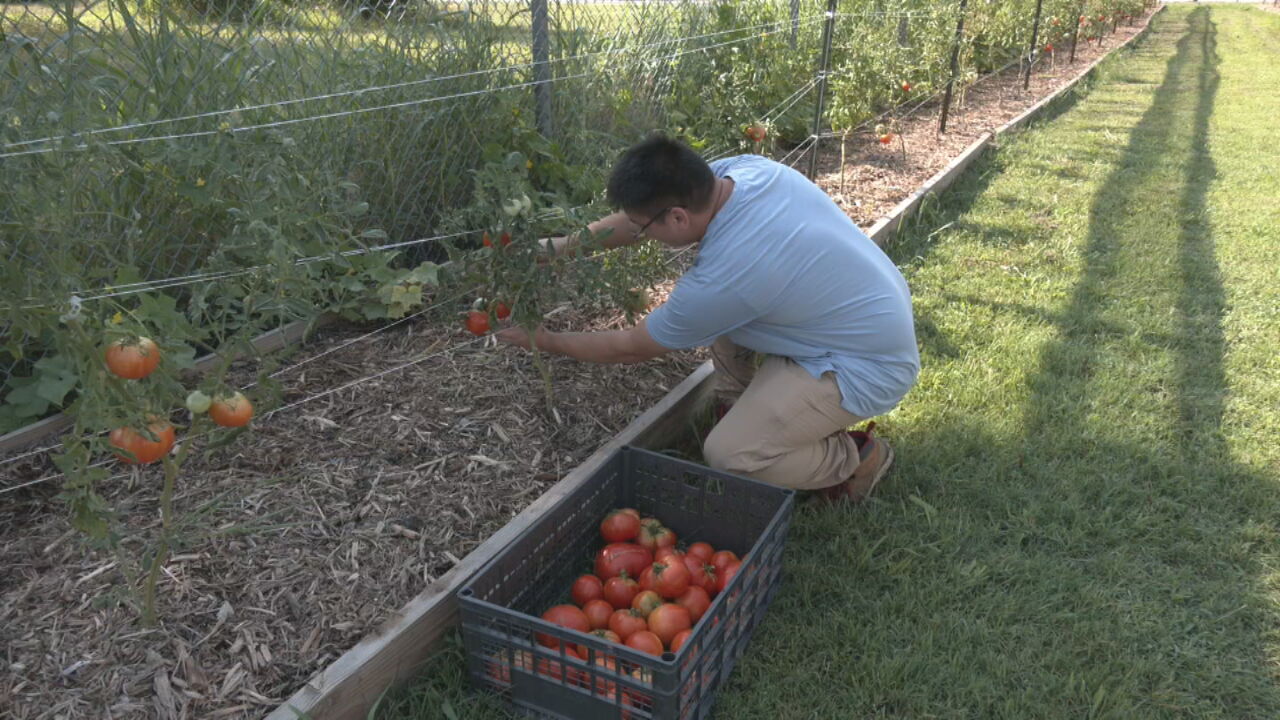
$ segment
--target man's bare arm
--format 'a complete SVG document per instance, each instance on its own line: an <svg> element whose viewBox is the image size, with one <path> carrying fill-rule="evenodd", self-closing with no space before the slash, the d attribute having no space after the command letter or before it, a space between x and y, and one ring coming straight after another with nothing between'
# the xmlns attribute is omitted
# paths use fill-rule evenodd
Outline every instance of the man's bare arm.
<svg viewBox="0 0 1280 720"><path fill-rule="evenodd" d="M653 340L647 329L646 320L642 320L633 327L623 330L595 332L551 332L539 329L536 336L537 345L542 350L587 362L632 364L647 361L672 351ZM513 327L498 331L497 336L500 341L526 348L530 347L529 337L523 328Z"/></svg>
<svg viewBox="0 0 1280 720"><path fill-rule="evenodd" d="M619 211L594 222L588 226L591 231L596 234L608 231L601 243L605 250L635 244L638 240L635 234L640 228L629 220L625 214ZM574 254L578 248L577 238L571 237L555 237L548 240L553 243L556 254Z"/></svg>

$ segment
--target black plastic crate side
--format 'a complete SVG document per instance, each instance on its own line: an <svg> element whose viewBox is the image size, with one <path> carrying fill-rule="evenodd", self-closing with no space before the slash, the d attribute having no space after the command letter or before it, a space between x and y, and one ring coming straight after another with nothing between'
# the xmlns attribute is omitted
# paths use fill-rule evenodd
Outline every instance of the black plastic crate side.
<svg viewBox="0 0 1280 720"><path fill-rule="evenodd" d="M616 454L604 464L589 481L554 506L517 536L513 541L480 570L466 586L475 598L538 615L560 599L567 599L572 573L590 562L588 551L594 538L598 537L598 522L608 508L614 507L621 496L624 479L622 458Z"/></svg>
<svg viewBox="0 0 1280 720"><path fill-rule="evenodd" d="M627 458L627 478L633 485L637 504L655 509L665 524L676 530L682 540L700 540L742 556L764 532L786 497L793 495L792 491L638 448L626 447L623 451Z"/></svg>

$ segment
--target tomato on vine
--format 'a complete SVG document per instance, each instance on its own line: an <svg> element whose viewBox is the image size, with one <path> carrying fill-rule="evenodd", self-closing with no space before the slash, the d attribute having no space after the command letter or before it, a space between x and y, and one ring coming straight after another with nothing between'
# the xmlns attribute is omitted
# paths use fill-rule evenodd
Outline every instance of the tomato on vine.
<svg viewBox="0 0 1280 720"><path fill-rule="evenodd" d="M114 374L125 379L141 379L149 375L158 367L161 357L160 349L149 337L139 337L135 340L121 339L108 346L104 353L105 361L109 370Z"/></svg>
<svg viewBox="0 0 1280 720"><path fill-rule="evenodd" d="M188 394L185 403L188 410L195 415L203 414L209 410L212 404L212 399L206 394L199 390L195 390Z"/></svg>
<svg viewBox="0 0 1280 720"><path fill-rule="evenodd" d="M253 416L253 407L249 400L239 391L229 397L221 396L214 398L209 408L210 417L217 424L224 427L242 427L248 424Z"/></svg>
<svg viewBox="0 0 1280 720"><path fill-rule="evenodd" d="M466 329L474 335L479 336L483 336L489 332L490 326L488 314L479 310L470 310L467 314L464 322Z"/></svg>
<svg viewBox="0 0 1280 720"><path fill-rule="evenodd" d="M108 441L110 445L120 451L115 453L117 458L128 464L149 464L164 457L174 446L176 439L175 428L165 420L155 420L148 425L147 430L156 439L152 439L130 427L117 428L109 434Z"/></svg>

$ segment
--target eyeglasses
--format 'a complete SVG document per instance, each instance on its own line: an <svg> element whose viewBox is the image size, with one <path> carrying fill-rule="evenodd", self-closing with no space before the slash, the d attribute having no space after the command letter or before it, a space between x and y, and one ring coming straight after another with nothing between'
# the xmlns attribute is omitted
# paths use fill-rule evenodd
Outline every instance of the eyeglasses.
<svg viewBox="0 0 1280 720"><path fill-rule="evenodd" d="M669 211L676 207L684 207L682 206L667 206L651 217L651 219L647 222L637 231L633 235L633 237L638 238L653 224Z"/></svg>

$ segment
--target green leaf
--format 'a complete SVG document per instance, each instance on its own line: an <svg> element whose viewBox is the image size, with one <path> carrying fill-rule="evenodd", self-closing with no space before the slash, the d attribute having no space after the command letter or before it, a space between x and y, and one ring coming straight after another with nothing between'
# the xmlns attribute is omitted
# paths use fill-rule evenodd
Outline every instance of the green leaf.
<svg viewBox="0 0 1280 720"><path fill-rule="evenodd" d="M67 394L76 386L78 379L73 366L67 359L61 356L56 356L49 358L44 358L35 363L35 368L39 371L38 378L35 388L36 395L54 405L60 405Z"/></svg>

